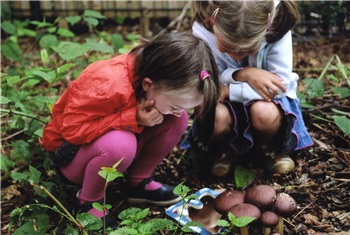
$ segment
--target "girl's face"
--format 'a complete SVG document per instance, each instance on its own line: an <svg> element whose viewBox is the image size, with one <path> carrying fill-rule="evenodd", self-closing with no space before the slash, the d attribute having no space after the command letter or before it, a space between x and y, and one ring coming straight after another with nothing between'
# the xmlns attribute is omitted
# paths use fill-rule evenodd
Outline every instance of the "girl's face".
<svg viewBox="0 0 350 235"><path fill-rule="evenodd" d="M223 53L227 53L231 58L237 61L241 60L247 56L250 55L257 53L258 49L256 48L254 48L250 50L242 52L238 52L227 43L223 40L220 37L216 36L216 39L218 50Z"/></svg>
<svg viewBox="0 0 350 235"><path fill-rule="evenodd" d="M161 114L166 115L173 115L179 117L181 116L184 110L192 108L200 105L203 101L203 96L195 92L185 92L185 90L173 91L164 91L158 88L152 80L146 77L143 81L143 87L146 92L146 100L154 100L155 104L154 106Z"/></svg>

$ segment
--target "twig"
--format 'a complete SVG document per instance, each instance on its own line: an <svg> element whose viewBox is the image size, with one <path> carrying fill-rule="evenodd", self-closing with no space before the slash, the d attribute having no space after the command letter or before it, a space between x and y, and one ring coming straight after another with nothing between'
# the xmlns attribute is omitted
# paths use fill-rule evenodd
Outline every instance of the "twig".
<svg viewBox="0 0 350 235"><path fill-rule="evenodd" d="M181 14L168 24L168 26L160 31L153 39L157 38L158 37L163 34L176 24L177 22L181 22L181 21L183 18L187 10L189 9L190 5L190 1L188 1L182 11Z"/></svg>
<svg viewBox="0 0 350 235"><path fill-rule="evenodd" d="M314 202L315 201L312 202L297 213L292 220L291 223L293 223L295 219L296 218L305 210L311 206Z"/></svg>
<svg viewBox="0 0 350 235"><path fill-rule="evenodd" d="M71 220L79 229L79 230L83 232L84 235L88 235L84 230L83 226L76 220L62 204L45 188L42 186L41 186L31 183L32 186L41 190L51 198L65 213Z"/></svg>
<svg viewBox="0 0 350 235"><path fill-rule="evenodd" d="M1 141L6 141L6 140L11 138L28 130L26 129L24 129L19 131L15 133L13 133L13 134L8 136L4 138L3 137Z"/></svg>

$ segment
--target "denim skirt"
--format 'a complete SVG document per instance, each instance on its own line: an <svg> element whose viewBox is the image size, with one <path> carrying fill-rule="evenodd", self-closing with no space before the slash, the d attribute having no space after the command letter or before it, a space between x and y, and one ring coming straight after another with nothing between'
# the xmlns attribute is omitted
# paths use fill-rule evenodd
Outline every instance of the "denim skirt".
<svg viewBox="0 0 350 235"><path fill-rule="evenodd" d="M276 137L269 146L277 153L282 154L287 154L300 149L313 145L313 141L308 132L303 119L300 103L298 99L292 99L288 97L280 99L272 100L283 112L284 116L281 128ZM249 151L254 147L253 130L250 119L250 106L253 102L243 105L242 103L225 101L221 101L229 110L233 119L233 124L231 136L229 145L235 150L235 152L240 155ZM181 149L188 149L192 147L198 148L198 143L196 143L196 134L198 126L195 119L188 134L180 145Z"/></svg>

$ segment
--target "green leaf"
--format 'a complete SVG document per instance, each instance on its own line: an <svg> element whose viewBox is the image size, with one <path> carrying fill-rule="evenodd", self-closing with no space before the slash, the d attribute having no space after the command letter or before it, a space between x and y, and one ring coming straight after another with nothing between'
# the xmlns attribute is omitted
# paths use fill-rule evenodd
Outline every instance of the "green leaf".
<svg viewBox="0 0 350 235"><path fill-rule="evenodd" d="M79 229L74 227L68 226L64 231L64 233L62 234L69 235L78 235L80 234Z"/></svg>
<svg viewBox="0 0 350 235"><path fill-rule="evenodd" d="M68 29L60 28L59 28L57 32L57 34L63 37L74 37L75 35L73 32Z"/></svg>
<svg viewBox="0 0 350 235"><path fill-rule="evenodd" d="M340 129L341 130L342 130L345 135L345 136L349 136L350 134L350 119L345 116L333 116L333 118L336 124Z"/></svg>
<svg viewBox="0 0 350 235"><path fill-rule="evenodd" d="M235 177L235 183L237 188L243 188L255 178L255 173L252 171L241 166L237 166L235 169L234 173Z"/></svg>
<svg viewBox="0 0 350 235"><path fill-rule="evenodd" d="M19 37L22 37L26 36L30 37L34 37L36 36L36 32L32 30L23 28L17 28L18 33L17 31L17 33Z"/></svg>
<svg viewBox="0 0 350 235"><path fill-rule="evenodd" d="M242 216L244 217L236 218L236 219L234 223L235 226L238 227L242 227L246 226L251 223L251 222L255 220L255 218L254 217Z"/></svg>
<svg viewBox="0 0 350 235"><path fill-rule="evenodd" d="M6 155L1 154L0 165L1 170L5 172L9 172L9 168L13 168L15 165L15 163L13 162L5 156Z"/></svg>
<svg viewBox="0 0 350 235"><path fill-rule="evenodd" d="M0 104L8 104L8 103L12 101L6 97L2 96L0 96Z"/></svg>
<svg viewBox="0 0 350 235"><path fill-rule="evenodd" d="M9 21L5 21L1 23L1 27L6 33L11 34L15 34L16 32L16 28L14 24Z"/></svg>
<svg viewBox="0 0 350 235"><path fill-rule="evenodd" d="M81 16L67 16L69 17L65 17L65 18L69 23L71 26L72 26L77 23L81 20Z"/></svg>
<svg viewBox="0 0 350 235"><path fill-rule="evenodd" d="M99 12L92 10L85 10L84 13L84 17L91 17L99 19L106 19L106 17Z"/></svg>
<svg viewBox="0 0 350 235"><path fill-rule="evenodd" d="M136 229L127 227L122 227L120 228L115 229L117 230L111 232L111 233L108 234L110 235L140 235L140 234Z"/></svg>
<svg viewBox="0 0 350 235"><path fill-rule="evenodd" d="M43 48L48 48L53 46L57 46L59 43L59 42L56 35L48 34L47 34L42 37L41 38L39 41L39 45Z"/></svg>
<svg viewBox="0 0 350 235"><path fill-rule="evenodd" d="M44 79L46 81L50 83L53 79L54 77L46 72L42 71L43 70L38 70L34 69L32 72L34 76L35 75L39 77Z"/></svg>
<svg viewBox="0 0 350 235"><path fill-rule="evenodd" d="M26 180L30 177L30 173L28 172L11 172L10 174L11 178L17 181L22 181Z"/></svg>
<svg viewBox="0 0 350 235"><path fill-rule="evenodd" d="M173 191L175 193L173 194L180 195L183 197L185 197L190 190L189 187L188 188L185 184L184 186L184 182L182 182L176 186Z"/></svg>
<svg viewBox="0 0 350 235"><path fill-rule="evenodd" d="M18 44L15 42L11 40L6 40L1 46L1 54L10 60L15 61L21 61L22 57L21 53L22 53L20 48Z"/></svg>
<svg viewBox="0 0 350 235"><path fill-rule="evenodd" d="M58 27L51 27L49 28L48 29L48 33L53 34L56 32L57 28Z"/></svg>
<svg viewBox="0 0 350 235"><path fill-rule="evenodd" d="M28 222L24 224L17 229L13 232L13 235L31 235L36 234L36 231L33 229L35 228L33 222Z"/></svg>
<svg viewBox="0 0 350 235"><path fill-rule="evenodd" d="M96 18L88 17L84 17L84 20L90 25L96 27L97 26L99 22Z"/></svg>
<svg viewBox="0 0 350 235"><path fill-rule="evenodd" d="M306 79L304 79L303 82L307 87L306 89L306 93L307 93L310 99L317 97L321 97L325 94L324 93L326 87L325 84L321 80L310 78Z"/></svg>
<svg viewBox="0 0 350 235"><path fill-rule="evenodd" d="M47 65L49 62L48 54L46 49L43 49L40 51L41 59L44 65Z"/></svg>
<svg viewBox="0 0 350 235"><path fill-rule="evenodd" d="M89 50L90 50L90 46L86 45L85 44L81 45L77 43L65 41L59 44L58 47L50 47L59 54L61 58L67 61L71 60L83 55Z"/></svg>
<svg viewBox="0 0 350 235"><path fill-rule="evenodd" d="M113 34L111 35L111 39L110 39L112 44L113 44L115 50L118 50L124 46L124 40L122 36L123 35L117 34Z"/></svg>
<svg viewBox="0 0 350 235"><path fill-rule="evenodd" d="M217 224L217 226L225 227L229 227L230 225L230 223L228 221L224 220L218 220L216 224Z"/></svg>
<svg viewBox="0 0 350 235"><path fill-rule="evenodd" d="M77 215L77 220L82 224L85 229L90 230L99 230L103 225L103 224L102 220L96 217L91 214L87 213L81 213Z"/></svg>
<svg viewBox="0 0 350 235"><path fill-rule="evenodd" d="M52 25L51 23L44 21L38 21L34 20L30 22L31 24L35 25L39 28L51 27Z"/></svg>
<svg viewBox="0 0 350 235"><path fill-rule="evenodd" d="M30 173L28 181L31 183L33 183L38 184L40 179L41 173L40 171L39 171L35 168L33 166L29 165L29 171Z"/></svg>
<svg viewBox="0 0 350 235"><path fill-rule="evenodd" d="M114 53L114 49L110 46L104 43L89 42L87 43L86 44L91 47L91 50L98 51L100 52L113 54Z"/></svg>
<svg viewBox="0 0 350 235"><path fill-rule="evenodd" d="M331 89L334 93L338 95L342 98L346 98L350 96L350 89L346 87L332 87Z"/></svg>

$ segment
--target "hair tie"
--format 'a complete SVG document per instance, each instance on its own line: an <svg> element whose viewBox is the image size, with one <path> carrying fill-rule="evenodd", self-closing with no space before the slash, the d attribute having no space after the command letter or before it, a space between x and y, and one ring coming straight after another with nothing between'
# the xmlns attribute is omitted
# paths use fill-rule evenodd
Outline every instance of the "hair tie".
<svg viewBox="0 0 350 235"><path fill-rule="evenodd" d="M207 71L203 70L200 72L200 78L203 82L207 77L209 79L211 77L209 73Z"/></svg>
<svg viewBox="0 0 350 235"><path fill-rule="evenodd" d="M217 15L219 11L219 8L216 8L213 13L211 17L211 20L210 21L213 26Z"/></svg>

